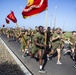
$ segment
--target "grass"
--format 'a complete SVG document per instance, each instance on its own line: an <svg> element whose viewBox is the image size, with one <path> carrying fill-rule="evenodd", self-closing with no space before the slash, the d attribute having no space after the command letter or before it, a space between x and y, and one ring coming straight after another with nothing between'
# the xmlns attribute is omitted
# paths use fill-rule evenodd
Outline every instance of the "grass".
<svg viewBox="0 0 76 75"><path fill-rule="evenodd" d="M70 32L65 32L65 38L71 38L69 37L73 34Z"/></svg>

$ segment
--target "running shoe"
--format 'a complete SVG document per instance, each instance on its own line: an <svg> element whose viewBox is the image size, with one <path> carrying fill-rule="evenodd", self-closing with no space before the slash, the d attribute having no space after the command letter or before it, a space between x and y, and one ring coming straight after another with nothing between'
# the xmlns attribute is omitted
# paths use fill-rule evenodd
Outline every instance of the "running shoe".
<svg viewBox="0 0 76 75"><path fill-rule="evenodd" d="M76 65L73 65L74 68L76 68Z"/></svg>
<svg viewBox="0 0 76 75"><path fill-rule="evenodd" d="M47 72L43 69L41 69L40 68L39 73L45 73Z"/></svg>
<svg viewBox="0 0 76 75"><path fill-rule="evenodd" d="M63 64L59 61L57 61L57 64L59 65Z"/></svg>

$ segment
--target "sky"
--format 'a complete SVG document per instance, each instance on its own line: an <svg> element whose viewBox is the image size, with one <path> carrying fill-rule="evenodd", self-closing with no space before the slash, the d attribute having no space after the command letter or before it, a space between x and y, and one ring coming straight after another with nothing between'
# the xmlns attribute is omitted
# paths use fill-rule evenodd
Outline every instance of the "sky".
<svg viewBox="0 0 76 75"><path fill-rule="evenodd" d="M0 29L4 23L5 27L14 27L12 28L16 27L16 24L11 21L10 20L10 24L7 25L5 19L10 12L11 9L14 13L17 19L18 26L21 27L25 27L26 29L30 27L33 28L35 28L35 26L39 26L41 25L45 27L46 28L48 26L52 28L55 26L56 27L54 28L60 27L62 30L67 31L76 31L76 0L48 0L48 20L46 24L46 11L44 11L37 15L29 17L30 18L24 19L22 16L22 12L25 7L27 4L27 0L0 0ZM54 23L55 19L56 17L56 23L55 21ZM55 23L55 25L53 24Z"/></svg>

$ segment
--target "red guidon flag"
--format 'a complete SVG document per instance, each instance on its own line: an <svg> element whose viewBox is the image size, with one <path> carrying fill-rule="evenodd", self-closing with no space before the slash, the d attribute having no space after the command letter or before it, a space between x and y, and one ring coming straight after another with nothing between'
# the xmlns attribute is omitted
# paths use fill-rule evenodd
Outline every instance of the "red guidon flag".
<svg viewBox="0 0 76 75"><path fill-rule="evenodd" d="M46 9L48 6L48 0L28 0L28 3L22 12L23 17L26 18L33 15L40 13L45 10L46 10Z"/></svg>
<svg viewBox="0 0 76 75"><path fill-rule="evenodd" d="M17 20L15 16L13 11L11 11L11 12L8 16L7 14L7 18L8 18L15 23L17 23Z"/></svg>
<svg viewBox="0 0 76 75"><path fill-rule="evenodd" d="M5 19L7 24L11 23L10 22L6 17Z"/></svg>

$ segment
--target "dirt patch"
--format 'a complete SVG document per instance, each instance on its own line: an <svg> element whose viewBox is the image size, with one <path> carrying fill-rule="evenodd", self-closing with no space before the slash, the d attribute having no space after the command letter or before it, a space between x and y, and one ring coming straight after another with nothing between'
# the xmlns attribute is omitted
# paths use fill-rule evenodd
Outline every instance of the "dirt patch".
<svg viewBox="0 0 76 75"><path fill-rule="evenodd" d="M13 58L7 50L6 48L1 41L0 39L0 75L24 75L23 71L21 69L17 64Z"/></svg>

